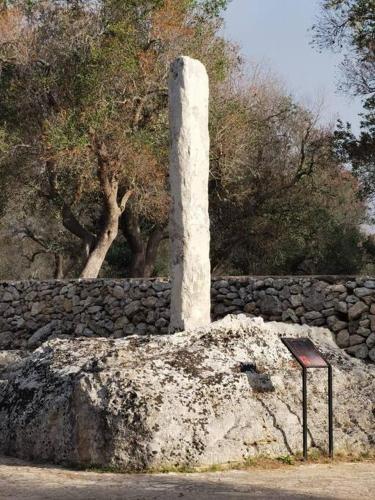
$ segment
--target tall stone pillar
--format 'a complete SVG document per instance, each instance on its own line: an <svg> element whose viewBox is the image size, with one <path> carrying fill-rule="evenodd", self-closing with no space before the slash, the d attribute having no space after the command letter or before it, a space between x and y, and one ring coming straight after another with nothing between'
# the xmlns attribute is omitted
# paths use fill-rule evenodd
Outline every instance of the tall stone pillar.
<svg viewBox="0 0 375 500"><path fill-rule="evenodd" d="M171 274L172 282L170 331L179 331L208 325L210 321L210 270L209 247L210 242L208 204L209 148L208 115L209 89L207 71L201 62L187 57L179 57L171 65L169 84L169 108L171 141L170 164L171 207L170 222Z"/></svg>

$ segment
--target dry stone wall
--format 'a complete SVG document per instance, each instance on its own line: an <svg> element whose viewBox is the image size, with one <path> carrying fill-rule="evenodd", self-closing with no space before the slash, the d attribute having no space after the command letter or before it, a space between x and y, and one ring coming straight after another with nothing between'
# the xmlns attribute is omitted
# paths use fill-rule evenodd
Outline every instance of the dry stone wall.
<svg viewBox="0 0 375 500"><path fill-rule="evenodd" d="M152 280L141 279L125 280L99 279L95 280L0 282L0 349L34 349L50 338L63 337L103 337L118 338L134 334L168 334L170 311L170 282L166 279L160 278ZM212 319L216 320L230 314L246 313L255 316L261 316L267 320L327 327L334 333L338 345L357 358L375 362L375 278L358 277L327 276L323 277L243 277L213 278L211 290L212 302Z"/></svg>

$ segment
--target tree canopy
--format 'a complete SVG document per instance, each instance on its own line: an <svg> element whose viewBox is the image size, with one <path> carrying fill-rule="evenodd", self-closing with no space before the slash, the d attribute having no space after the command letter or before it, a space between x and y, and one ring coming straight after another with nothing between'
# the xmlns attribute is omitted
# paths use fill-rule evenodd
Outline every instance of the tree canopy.
<svg viewBox="0 0 375 500"><path fill-rule="evenodd" d="M354 172L361 181L363 197L375 195L375 0L325 0L322 4L322 15L320 21L315 27L315 41L320 48L330 48L343 54L341 90L362 98L364 109L361 122L361 131L359 137L354 136L350 124L339 123L336 135L338 151L343 161L351 162Z"/></svg>
<svg viewBox="0 0 375 500"><path fill-rule="evenodd" d="M206 66L210 79L210 203L213 265L216 273L300 273L356 271L362 264L360 223L364 220L365 206L358 199L358 184L334 152L332 131L320 126L316 115L293 99L277 82L260 72L250 80L243 76L243 64L239 49L222 38L220 13L228 2L222 0L103 0L90 2L78 0L16 0L4 2L0 13L0 194L2 275L7 278L12 271L19 277L36 277L149 276L166 270L167 250L164 241L168 236L167 223L169 209L168 164L169 131L168 124L167 82L170 62L181 53L200 59ZM23 265L14 262L15 248L21 253Z"/></svg>

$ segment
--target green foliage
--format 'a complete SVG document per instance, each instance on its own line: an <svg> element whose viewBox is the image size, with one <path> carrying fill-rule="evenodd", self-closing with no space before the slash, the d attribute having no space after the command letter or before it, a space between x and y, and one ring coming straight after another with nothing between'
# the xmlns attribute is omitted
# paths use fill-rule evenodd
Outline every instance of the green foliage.
<svg viewBox="0 0 375 500"><path fill-rule="evenodd" d="M324 0L322 4L323 14L327 17L323 17L320 24L316 28L318 39L322 46L336 46L340 49L344 44L353 46L358 50L363 51L369 55L370 53L370 43L373 37L375 26L375 4L374 0Z"/></svg>
<svg viewBox="0 0 375 500"><path fill-rule="evenodd" d="M51 252L61 253L75 273L83 256L83 244L66 231L66 206L83 228L94 237L102 230L107 215L99 163L105 157L108 179L118 187L118 200L128 189L133 191L126 211L134 216L136 234L142 235L137 245L143 253L151 236L157 229L163 236L169 212L168 179L168 153L169 141L167 88L168 68L171 60L182 53L199 59L206 65L210 80L211 106L211 156L210 201L214 271L250 273L348 272L361 266L359 229L364 210L357 198L357 187L349 173L347 179L338 159L332 159L330 134L316 126L315 117L270 81L255 81L246 86L241 80L241 60L237 50L220 36L220 13L229 2L221 0L101 0L88 9L85 1L18 0L0 20L5 43L0 42L0 161L1 203L8 217L29 227L48 226L50 240L44 235L44 246ZM125 276L134 256L129 236L124 229L108 252L102 275ZM153 271L159 274L168 273L168 244L161 243Z"/></svg>
<svg viewBox="0 0 375 500"><path fill-rule="evenodd" d="M283 456L277 457L277 460L282 463L288 465L294 465L295 463L295 457L294 457L290 455L287 455Z"/></svg>
<svg viewBox="0 0 375 500"><path fill-rule="evenodd" d="M301 106L296 105L291 98L265 84L261 84L256 87L230 99L224 97L218 108L213 109L212 133L213 137L211 195L212 254L214 274L308 274L357 272L362 264L361 234L360 225L365 219L365 208L357 198L357 185L353 177L340 163L332 152L332 134L316 127L314 116ZM215 148L215 134L220 136L220 148ZM225 125L225 134L220 131L220 123Z"/></svg>
<svg viewBox="0 0 375 500"><path fill-rule="evenodd" d="M194 3L201 8L202 8L205 13L210 17L216 17L224 10L225 10L230 0L193 0Z"/></svg>
<svg viewBox="0 0 375 500"><path fill-rule="evenodd" d="M375 0L324 0L323 5L323 14L319 23L315 28L315 40L320 48L332 48L344 54L344 60L342 66L344 78L342 89L363 98L364 110L361 123L361 132L358 138L354 136L349 124L344 125L339 121L336 136L336 148L341 158L350 163L362 186L362 195L372 197L375 192L375 48L374 40L375 28Z"/></svg>
<svg viewBox="0 0 375 500"><path fill-rule="evenodd" d="M356 137L352 132L350 124L345 125L339 120L335 134L335 146L337 155L343 162L350 163L354 174L359 180L361 191L361 195L363 199L372 199L375 195L375 132L374 125L367 120L368 126L368 130L362 132L360 136Z"/></svg>

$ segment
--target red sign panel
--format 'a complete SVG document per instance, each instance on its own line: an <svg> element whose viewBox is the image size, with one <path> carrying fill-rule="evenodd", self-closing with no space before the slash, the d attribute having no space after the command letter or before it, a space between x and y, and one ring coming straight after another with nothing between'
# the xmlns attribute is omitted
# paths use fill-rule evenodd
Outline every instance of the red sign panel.
<svg viewBox="0 0 375 500"><path fill-rule="evenodd" d="M296 359L303 367L308 368L324 368L328 367L328 363L322 356L316 347L313 343L309 338L282 338L281 340Z"/></svg>

